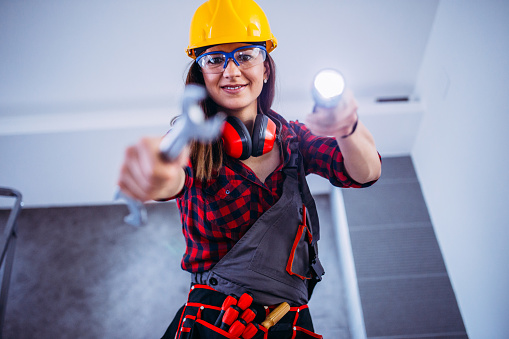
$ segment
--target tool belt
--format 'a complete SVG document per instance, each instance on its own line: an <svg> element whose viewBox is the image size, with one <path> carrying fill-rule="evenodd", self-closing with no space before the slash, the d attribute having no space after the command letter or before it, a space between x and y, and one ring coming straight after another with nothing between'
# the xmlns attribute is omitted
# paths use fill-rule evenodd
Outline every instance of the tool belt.
<svg viewBox="0 0 509 339"><path fill-rule="evenodd" d="M289 311L274 325L268 329L261 325L269 314L276 306L265 306L254 303L246 304L243 308L247 306L246 311L240 312L236 320L239 324L233 323L230 314L235 312L221 311L228 296L215 290L211 286L195 284L191 288L187 302L177 314L172 324L163 338L189 339L204 338L241 338L253 339L286 338L322 338L322 335L315 334L307 305L289 307ZM256 315L249 318L249 323L244 321L240 323L241 315L249 312ZM229 306L239 309L241 297L238 306ZM171 330L172 326L176 329Z"/></svg>

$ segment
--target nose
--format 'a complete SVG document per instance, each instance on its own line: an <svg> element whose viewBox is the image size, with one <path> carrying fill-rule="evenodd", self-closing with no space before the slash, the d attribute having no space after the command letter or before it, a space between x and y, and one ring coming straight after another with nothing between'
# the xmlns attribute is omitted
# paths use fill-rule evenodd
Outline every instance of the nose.
<svg viewBox="0 0 509 339"><path fill-rule="evenodd" d="M240 70L236 64L233 59L230 58L227 62L227 64L223 72L223 76L228 77L226 78L231 77L240 76L241 73Z"/></svg>

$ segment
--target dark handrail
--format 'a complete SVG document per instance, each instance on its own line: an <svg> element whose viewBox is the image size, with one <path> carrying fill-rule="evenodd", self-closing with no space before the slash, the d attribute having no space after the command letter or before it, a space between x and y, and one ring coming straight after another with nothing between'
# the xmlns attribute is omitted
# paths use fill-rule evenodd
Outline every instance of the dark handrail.
<svg viewBox="0 0 509 339"><path fill-rule="evenodd" d="M14 253L17 234L17 219L20 213L23 204L22 201L22 196L20 192L10 188L0 187L0 196L14 197L16 200L11 210L3 236L0 240L0 249L1 253L0 262L0 268L5 263L3 278L1 283L0 296L0 339L3 337L3 331L5 316L8 292L14 257Z"/></svg>
<svg viewBox="0 0 509 339"><path fill-rule="evenodd" d="M22 206L22 196L20 192L16 190L8 188L0 187L0 196L6 196L15 197L16 201L12 209L8 219L6 227L4 231L4 236L0 241L0 249L1 253L0 260L0 264L3 263L4 258L7 251L8 243L11 236L16 236L15 231L16 221L21 210Z"/></svg>

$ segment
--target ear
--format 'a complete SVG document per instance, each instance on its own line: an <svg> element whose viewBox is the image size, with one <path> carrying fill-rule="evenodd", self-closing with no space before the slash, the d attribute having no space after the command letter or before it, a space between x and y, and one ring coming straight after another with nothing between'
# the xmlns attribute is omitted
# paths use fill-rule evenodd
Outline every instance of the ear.
<svg viewBox="0 0 509 339"><path fill-rule="evenodd" d="M267 59L264 63L264 79L269 79L270 73L270 67L268 62Z"/></svg>

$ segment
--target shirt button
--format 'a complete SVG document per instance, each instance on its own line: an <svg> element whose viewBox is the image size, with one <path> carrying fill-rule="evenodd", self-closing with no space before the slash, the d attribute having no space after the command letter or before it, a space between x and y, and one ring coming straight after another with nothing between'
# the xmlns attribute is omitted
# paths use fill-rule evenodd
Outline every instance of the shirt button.
<svg viewBox="0 0 509 339"><path fill-rule="evenodd" d="M230 190L226 190L225 192L227 195L230 194Z"/></svg>
<svg viewBox="0 0 509 339"><path fill-rule="evenodd" d="M217 279L213 278L210 278L209 281L210 285L215 286L219 283L218 282Z"/></svg>

